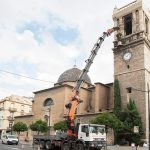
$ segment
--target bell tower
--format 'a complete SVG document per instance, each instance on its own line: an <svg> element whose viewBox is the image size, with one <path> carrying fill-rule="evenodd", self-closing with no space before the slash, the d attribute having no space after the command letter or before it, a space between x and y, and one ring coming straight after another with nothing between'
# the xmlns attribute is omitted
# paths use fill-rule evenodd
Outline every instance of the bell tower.
<svg viewBox="0 0 150 150"><path fill-rule="evenodd" d="M148 139L148 112L148 92L141 92L148 90L148 84L150 84L150 12L145 8L143 4L143 0L136 0L120 8L115 8L113 12L113 17L114 25L120 27L119 31L116 31L114 36L114 46L113 50L114 54L114 77L118 79L120 83L122 102L122 107L125 108L130 99L134 100L141 116L146 139Z"/></svg>

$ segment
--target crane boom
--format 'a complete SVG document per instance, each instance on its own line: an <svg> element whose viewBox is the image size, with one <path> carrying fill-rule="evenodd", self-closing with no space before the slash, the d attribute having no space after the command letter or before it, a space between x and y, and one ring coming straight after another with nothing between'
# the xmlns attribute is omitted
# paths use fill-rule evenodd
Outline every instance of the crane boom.
<svg viewBox="0 0 150 150"><path fill-rule="evenodd" d="M75 119L75 115L77 111L77 108L78 104L82 102L79 97L79 91L81 86L84 81L84 77L88 72L90 67L93 62L94 59L97 54L98 51L101 46L101 45L106 37L110 36L114 31L119 30L119 27L114 27L112 28L107 30L107 32L103 32L103 35L102 36L98 38L97 42L95 43L93 48L89 57L86 61L86 64L79 77L77 81L76 80L76 84L72 91L72 94L70 99L70 103L66 104L65 106L67 110L66 117L66 119L68 127L68 135L71 136L75 137L78 135L75 132L75 125L74 121Z"/></svg>
<svg viewBox="0 0 150 150"><path fill-rule="evenodd" d="M113 27L115 28L108 29L107 32L103 32L103 35L100 37L98 39L93 48L89 57L85 62L86 62L86 65L82 71L80 75L78 80L76 82L75 90L79 91L79 90L81 86L84 81L84 79L83 81L84 77L88 72L90 67L93 62L94 59L97 54L97 53L101 46L105 38L109 36L110 34L111 36L111 33L119 29L117 28L119 27Z"/></svg>

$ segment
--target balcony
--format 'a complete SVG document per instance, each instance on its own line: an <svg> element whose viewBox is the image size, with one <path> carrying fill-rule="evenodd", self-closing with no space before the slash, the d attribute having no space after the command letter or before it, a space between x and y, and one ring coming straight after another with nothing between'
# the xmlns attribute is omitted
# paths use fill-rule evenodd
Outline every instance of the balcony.
<svg viewBox="0 0 150 150"><path fill-rule="evenodd" d="M14 118L10 116L8 116L8 120L9 122L13 122L14 120Z"/></svg>
<svg viewBox="0 0 150 150"><path fill-rule="evenodd" d="M9 106L9 111L12 112L16 112L18 110L16 108L10 107Z"/></svg>

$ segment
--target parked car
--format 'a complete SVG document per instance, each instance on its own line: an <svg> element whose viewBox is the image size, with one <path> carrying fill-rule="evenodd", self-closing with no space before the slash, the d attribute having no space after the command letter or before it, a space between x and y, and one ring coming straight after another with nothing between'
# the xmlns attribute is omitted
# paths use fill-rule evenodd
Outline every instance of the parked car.
<svg viewBox="0 0 150 150"><path fill-rule="evenodd" d="M19 141L16 135L2 135L1 139L3 144L5 143L6 144L16 144L17 145Z"/></svg>

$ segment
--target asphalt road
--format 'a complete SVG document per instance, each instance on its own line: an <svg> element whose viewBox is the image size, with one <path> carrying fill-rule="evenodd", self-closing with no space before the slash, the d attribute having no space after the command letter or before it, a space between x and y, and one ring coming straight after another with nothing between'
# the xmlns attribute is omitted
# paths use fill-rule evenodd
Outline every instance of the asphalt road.
<svg viewBox="0 0 150 150"><path fill-rule="evenodd" d="M33 150L32 145L30 144L23 144L19 143L18 145L12 145L2 144L0 139L0 150ZM129 146L124 147L122 146L109 146L108 145L107 150L148 150L148 148L144 147L140 147L136 149L135 147L133 148ZM38 150L37 145L34 149L34 150Z"/></svg>
<svg viewBox="0 0 150 150"><path fill-rule="evenodd" d="M148 147L139 147L136 149L136 147L126 146L108 146L107 149L108 150L148 150Z"/></svg>
<svg viewBox="0 0 150 150"><path fill-rule="evenodd" d="M2 144L0 140L0 150L33 150L32 145L27 144L29 145L25 144L20 144L20 143L17 145L12 145Z"/></svg>

